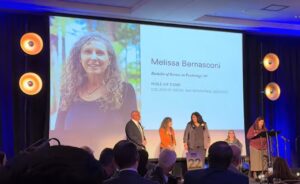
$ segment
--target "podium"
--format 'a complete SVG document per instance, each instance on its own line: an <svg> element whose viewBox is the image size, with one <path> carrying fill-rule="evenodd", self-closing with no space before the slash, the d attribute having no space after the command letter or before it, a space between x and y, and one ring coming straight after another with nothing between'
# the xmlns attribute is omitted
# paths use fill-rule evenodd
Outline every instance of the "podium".
<svg viewBox="0 0 300 184"><path fill-rule="evenodd" d="M278 136L279 133L280 135L280 131L270 130L272 131L266 131L262 132L255 136L250 139L256 139L262 137L271 137Z"/></svg>
<svg viewBox="0 0 300 184"><path fill-rule="evenodd" d="M278 134L280 134L280 131L270 130L272 131L265 131L261 132L255 136L250 139L255 139L266 138L267 140L267 149L268 163L268 167L271 167L272 165L271 158L271 154L273 154L272 145L272 139L269 138L275 137L276 141L276 147L277 157L279 157L279 149L278 138Z"/></svg>

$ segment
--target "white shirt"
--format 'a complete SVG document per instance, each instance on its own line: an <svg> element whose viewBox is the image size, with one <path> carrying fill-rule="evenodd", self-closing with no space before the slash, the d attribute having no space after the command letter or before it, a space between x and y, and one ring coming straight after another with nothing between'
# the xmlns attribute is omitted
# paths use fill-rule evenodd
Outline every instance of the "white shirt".
<svg viewBox="0 0 300 184"><path fill-rule="evenodd" d="M142 128L139 122L133 119L131 119L135 124L138 128L142 136L143 141L144 139L144 133Z"/></svg>

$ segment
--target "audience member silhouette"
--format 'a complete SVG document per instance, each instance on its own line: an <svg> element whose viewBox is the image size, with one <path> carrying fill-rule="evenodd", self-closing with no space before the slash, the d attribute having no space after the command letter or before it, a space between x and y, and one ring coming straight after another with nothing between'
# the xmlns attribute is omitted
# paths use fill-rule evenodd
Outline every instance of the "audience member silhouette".
<svg viewBox="0 0 300 184"><path fill-rule="evenodd" d="M176 162L176 154L173 150L167 149L163 149L160 154L158 159L158 163L153 169L149 170L146 176L145 177L150 179L150 180L158 182L160 184L177 184L177 181L175 177L170 174L170 172L173 168Z"/></svg>
<svg viewBox="0 0 300 184"><path fill-rule="evenodd" d="M235 183L242 184L246 184L250 183L247 177L240 174L237 174L229 170L228 169L229 165L231 164L232 156L233 155L232 150L228 144L229 143L227 143L223 141L218 141L211 145L208 152L209 152L208 156L209 168L205 169L196 170L187 172L185 175L185 179L184 183L187 184L201 183L202 184L230 184Z"/></svg>
<svg viewBox="0 0 300 184"><path fill-rule="evenodd" d="M103 171L103 180L106 180L110 178L116 171L116 165L114 161L114 158L113 149L109 148L104 148L106 149L103 149L100 155L99 160L101 167L102 165Z"/></svg>
<svg viewBox="0 0 300 184"><path fill-rule="evenodd" d="M94 152L90 147L86 146L83 146L80 148L86 151L90 154L94 156Z"/></svg>
<svg viewBox="0 0 300 184"><path fill-rule="evenodd" d="M287 184L293 184L299 182L300 184L300 180L295 176L292 173L286 162L283 158L277 157L276 157L274 162L273 165L273 174L268 177L269 184L270 183L275 183L276 180L281 181ZM299 180L297 181L296 181L297 179Z"/></svg>
<svg viewBox="0 0 300 184"><path fill-rule="evenodd" d="M119 170L119 174L117 176L107 180L103 183L108 184L131 184L135 183L142 184L153 184L155 183L150 180L148 180L144 178L138 174L137 170L139 159L139 154L137 148L134 143L130 142L126 140L121 140L123 141L120 141L115 145L113 149L114 155L114 159L116 163Z"/></svg>
<svg viewBox="0 0 300 184"><path fill-rule="evenodd" d="M239 147L235 145L230 145L231 149L232 149L233 155L231 163L228 169L233 172L241 174L240 170L239 169L241 162L241 151Z"/></svg>
<svg viewBox="0 0 300 184"><path fill-rule="evenodd" d="M53 146L45 150L45 149L28 154L19 156L13 163L9 165L7 169L10 174L6 183L17 184L29 183L32 184L63 184L67 183L78 184L98 184L102 183L102 171L99 165L97 160L90 154L86 151L82 149L69 146Z"/></svg>

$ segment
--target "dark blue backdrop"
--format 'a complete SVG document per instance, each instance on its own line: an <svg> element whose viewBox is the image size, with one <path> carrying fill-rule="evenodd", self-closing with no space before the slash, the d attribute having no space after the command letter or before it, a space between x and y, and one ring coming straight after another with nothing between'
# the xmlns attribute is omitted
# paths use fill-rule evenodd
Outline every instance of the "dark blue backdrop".
<svg viewBox="0 0 300 184"><path fill-rule="evenodd" d="M245 107L246 129L248 128L258 115L264 115L266 122L267 128L281 131L279 138L279 152L280 156L286 158L293 167L299 166L299 150L296 150L297 145L296 139L300 134L300 99L297 94L300 89L300 61L300 37L280 36L252 35L246 33L244 47L245 60L244 61L244 79ZM264 86L273 81L277 82L281 88L281 97L276 101L271 101L260 94L261 88L261 82ZM279 57L280 61L280 67L274 72L269 72L261 68L261 62L264 56L270 52L276 53ZM281 136L288 138L291 142L287 142L285 152L285 145Z"/></svg>
<svg viewBox="0 0 300 184"><path fill-rule="evenodd" d="M0 31L0 70L1 92L0 97L1 101L0 144L0 150L3 150L11 157L34 142L42 138L47 138L49 126L49 77L50 73L49 50L49 23L47 15L12 14L6 13L0 13L0 23L1 27ZM288 158L290 164L295 167L299 162L295 139L300 135L299 111L300 99L297 93L300 87L300 64L300 37L294 37L272 36L249 34L245 33L244 40L244 84L245 118L245 126L246 132L257 116L264 115L266 120L267 127L270 129L280 130L282 135L290 140L287 146L287 151L285 154L283 141L279 137L280 149L280 156ZM38 73L42 78L44 85L42 92L35 96L29 96L25 95L19 90L18 81L22 74L30 71ZM36 56L29 56L23 53L19 45L19 40L24 33L30 31L37 32L43 37L45 46L42 52ZM275 81L281 86L282 94L278 101L271 102L261 95L262 85L266 85L269 81ZM261 68L261 61L264 55L269 52L273 52L278 54L281 61L279 69L273 73L267 72Z"/></svg>
<svg viewBox="0 0 300 184"><path fill-rule="evenodd" d="M0 23L1 27L0 32L0 77L1 89L0 100L1 104L0 141L0 149L6 152L8 157L10 158L18 152L37 140L48 135L49 103L49 70L50 66L49 61L49 36L48 16L42 15L14 14L4 13L0 13ZM39 74L44 82L43 88L39 94L35 96L28 96L22 93L19 88L19 78L26 72L34 72ZM42 52L35 56L26 55L21 49L19 44L21 36L27 32L36 32L41 35L44 41L44 48Z"/></svg>

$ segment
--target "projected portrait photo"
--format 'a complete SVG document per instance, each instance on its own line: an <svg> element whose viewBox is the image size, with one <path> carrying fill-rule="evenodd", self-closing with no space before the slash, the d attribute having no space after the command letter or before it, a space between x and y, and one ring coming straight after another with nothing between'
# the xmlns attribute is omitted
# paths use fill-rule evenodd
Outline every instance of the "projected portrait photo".
<svg viewBox="0 0 300 184"><path fill-rule="evenodd" d="M129 83L125 82L121 79L121 74L118 68L116 55L112 46L109 40L99 33L90 33L81 37L72 47L62 75L61 92L61 101L60 101L58 114L55 126L56 129L91 129L105 127L108 123L111 126L115 124L117 125L126 122L130 113L137 108L136 97L134 89Z"/></svg>
<svg viewBox="0 0 300 184"><path fill-rule="evenodd" d="M95 148L110 141L116 141L110 137L121 140L126 122L130 119L131 111L139 109L138 104L140 84L140 71L139 44L139 27L128 24L116 23L93 20L58 17L52 17L51 21L51 90L50 125L51 135L61 138L67 144L77 142L79 147L86 145ZM64 28L65 32L55 32ZM77 28L68 31L69 27Z"/></svg>

